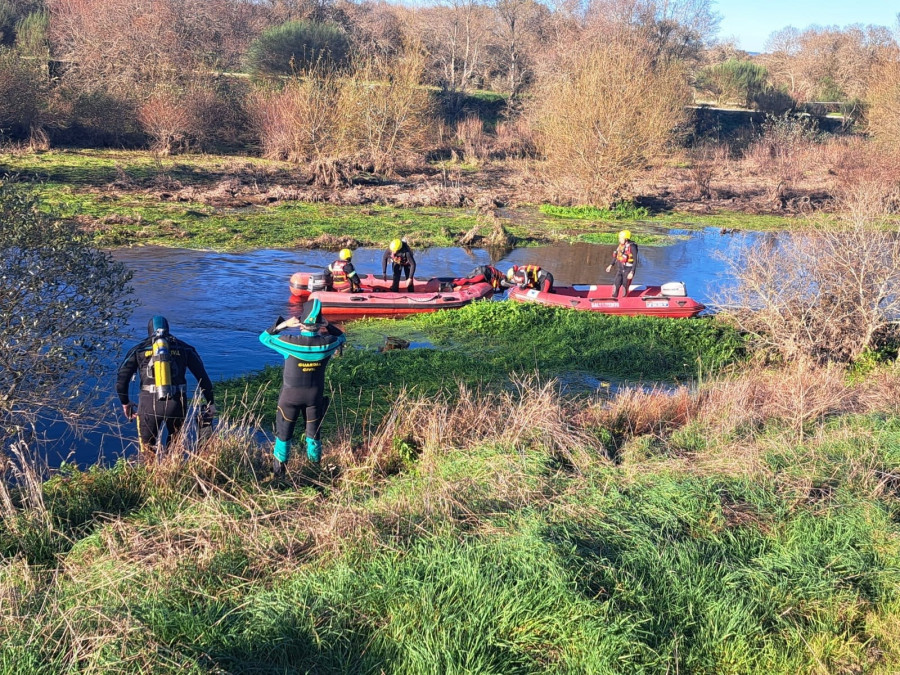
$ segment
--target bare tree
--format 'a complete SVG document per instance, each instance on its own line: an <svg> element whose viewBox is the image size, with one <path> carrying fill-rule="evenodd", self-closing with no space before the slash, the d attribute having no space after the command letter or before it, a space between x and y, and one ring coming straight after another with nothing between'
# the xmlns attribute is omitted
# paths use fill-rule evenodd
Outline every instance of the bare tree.
<svg viewBox="0 0 900 675"><path fill-rule="evenodd" d="M0 186L0 353L0 438L3 446L38 421L43 413L74 422L89 403L90 381L116 353L115 341L132 305L129 272L106 253L93 248L88 239L73 223L59 220L47 215L28 192L15 185L3 182Z"/></svg>
<svg viewBox="0 0 900 675"><path fill-rule="evenodd" d="M422 43L432 59L435 80L445 91L453 93L463 92L475 85L490 36L488 9L474 0L442 0L438 3L417 11L416 20Z"/></svg>
<svg viewBox="0 0 900 675"><path fill-rule="evenodd" d="M513 100L517 98L533 75L533 65L542 39L543 27L549 17L549 9L534 0L493 0L491 6L494 16L491 24L492 40L489 48L495 53L494 65L503 77L503 90Z"/></svg>

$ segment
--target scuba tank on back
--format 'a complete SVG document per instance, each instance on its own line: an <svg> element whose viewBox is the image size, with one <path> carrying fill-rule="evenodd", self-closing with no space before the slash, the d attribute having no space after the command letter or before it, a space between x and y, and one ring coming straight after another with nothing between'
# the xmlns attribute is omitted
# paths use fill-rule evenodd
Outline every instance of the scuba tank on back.
<svg viewBox="0 0 900 675"><path fill-rule="evenodd" d="M164 317L154 315L148 326L148 332L153 336L152 349L152 356L150 361L156 394L158 399L165 399L173 397L177 391L172 382L171 354L168 339L168 323Z"/></svg>

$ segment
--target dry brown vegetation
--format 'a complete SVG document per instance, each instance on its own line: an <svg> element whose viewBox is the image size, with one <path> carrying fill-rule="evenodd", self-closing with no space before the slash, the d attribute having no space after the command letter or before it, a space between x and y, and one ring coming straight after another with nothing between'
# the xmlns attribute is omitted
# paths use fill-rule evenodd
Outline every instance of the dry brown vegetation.
<svg viewBox="0 0 900 675"><path fill-rule="evenodd" d="M893 230L887 226L887 218L896 205L897 183L890 184L879 182L857 182L845 186L840 207L842 216L768 239L763 245L755 248L744 247L727 264L736 283L719 294L726 314L742 329L753 335L759 343L774 350L787 359L812 358L821 361L854 361L865 352L897 337L897 320L900 315L900 241Z"/></svg>
<svg viewBox="0 0 900 675"><path fill-rule="evenodd" d="M369 167L378 173L388 173L411 154L424 149L432 123L429 95L421 86L422 54L411 49L407 54L388 64L370 60L358 67L352 75L342 76L326 73L291 80L280 90L259 92L252 112L265 156L320 165L342 163L348 168ZM330 183L341 181L325 180Z"/></svg>
<svg viewBox="0 0 900 675"><path fill-rule="evenodd" d="M539 147L547 159L546 168L552 179L559 182L559 190L570 193L573 199L583 203L609 203L628 196L624 192L643 168L662 154L672 140L673 132L685 119L684 107L690 97L680 65L675 61L654 59L645 45L638 41L623 39L599 44L584 44L581 52L574 52L558 71L545 75L539 84L533 112Z"/></svg>
<svg viewBox="0 0 900 675"><path fill-rule="evenodd" d="M43 148L56 144L146 145L161 153L224 150L263 154L303 164L319 185L344 185L360 172L392 177L414 171L432 185L438 171L428 160L457 159L477 166L479 171L462 178L468 202L496 195L470 195L500 185L501 200L591 202L603 205L622 197L647 196L663 207L703 211L717 208L792 213L831 207L843 180L827 156L830 141L794 130L801 125L744 119L737 130L726 125L690 130L683 107L703 70L740 62L767 72L764 88L772 100L759 108L783 110L786 103L826 96L844 105L848 124L870 103L868 128L883 148L895 149L897 45L892 33L881 27L786 30L772 36L771 53L754 59L725 43L707 46L718 25L710 0L647 1L595 0L577 11L566 4L550 7L526 0L458 0L414 6L374 2L249 2L245 0L161 0L139 4L115 0L56 0L46 4L35 0L15 5L0 62L0 122L5 137ZM330 75L313 70L309 78L257 81L239 74L260 35L289 21L331 26L350 49L350 65ZM505 101L472 94L477 87L504 93Z"/></svg>

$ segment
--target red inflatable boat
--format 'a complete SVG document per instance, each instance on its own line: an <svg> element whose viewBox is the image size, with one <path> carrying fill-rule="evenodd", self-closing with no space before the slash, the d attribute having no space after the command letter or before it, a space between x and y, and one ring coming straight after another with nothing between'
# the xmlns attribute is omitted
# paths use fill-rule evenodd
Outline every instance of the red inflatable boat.
<svg viewBox="0 0 900 675"><path fill-rule="evenodd" d="M294 302L305 302L311 293L326 290L326 282L325 275L320 273L296 272L290 279L290 289ZM448 290L452 291L454 278L442 278L414 279L414 293L434 293L443 290ZM384 281L381 276L371 274L359 277L363 291L389 292L393 280L390 276ZM408 280L401 279L399 288L405 290Z"/></svg>
<svg viewBox="0 0 900 675"><path fill-rule="evenodd" d="M351 293L327 291L316 291L309 296L309 300L318 299L321 303L323 312L329 320L338 321L366 317L401 316L417 313L431 312L443 309L458 308L477 300L490 298L494 292L488 283L478 283L465 286L458 290L419 292L416 285L416 292L380 292L370 291L359 293Z"/></svg>
<svg viewBox="0 0 900 675"><path fill-rule="evenodd" d="M635 316L641 315L671 318L694 317L705 309L704 305L687 296L684 284L680 282L673 282L658 286L632 286L624 297L620 294L619 299L612 299L612 285L594 285L582 287L555 287L550 293L512 288L508 291L508 297L513 300L610 314Z"/></svg>

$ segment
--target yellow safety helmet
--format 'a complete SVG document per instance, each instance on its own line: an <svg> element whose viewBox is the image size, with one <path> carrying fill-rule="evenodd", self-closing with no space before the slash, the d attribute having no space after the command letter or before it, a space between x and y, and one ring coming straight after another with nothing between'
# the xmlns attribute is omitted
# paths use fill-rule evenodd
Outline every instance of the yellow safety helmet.
<svg viewBox="0 0 900 675"><path fill-rule="evenodd" d="M626 240L631 238L631 234L630 230L623 230L619 232L619 237L622 238L626 239Z"/></svg>
<svg viewBox="0 0 900 675"><path fill-rule="evenodd" d="M339 253L339 259L343 261L347 261L351 260L352 256L352 251L347 248L343 248Z"/></svg>
<svg viewBox="0 0 900 675"><path fill-rule="evenodd" d="M515 274L515 269L514 267L510 267L507 272L506 274L506 278L510 281L514 280Z"/></svg>
<svg viewBox="0 0 900 675"><path fill-rule="evenodd" d="M399 239L394 239L389 243L389 248L392 253L396 253L402 248L403 242Z"/></svg>

